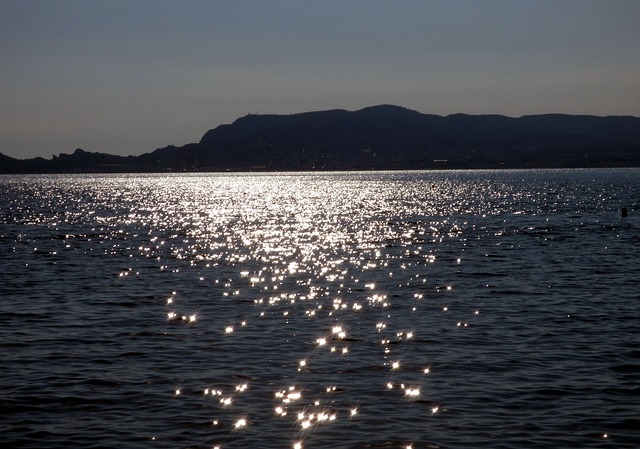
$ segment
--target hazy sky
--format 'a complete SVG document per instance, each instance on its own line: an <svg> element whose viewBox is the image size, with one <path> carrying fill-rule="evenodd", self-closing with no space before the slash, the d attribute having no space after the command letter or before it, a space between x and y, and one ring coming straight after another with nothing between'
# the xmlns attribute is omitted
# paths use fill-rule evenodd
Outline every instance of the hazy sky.
<svg viewBox="0 0 640 449"><path fill-rule="evenodd" d="M75 148L124 155L145 153L170 144L180 145L197 141L207 130L250 113L290 113L339 108L353 110L386 102L428 113L495 113L513 116L551 112L603 115L640 115L640 0L393 0L231 0L227 1L163 0L0 0L0 152L20 159L73 152Z"/></svg>

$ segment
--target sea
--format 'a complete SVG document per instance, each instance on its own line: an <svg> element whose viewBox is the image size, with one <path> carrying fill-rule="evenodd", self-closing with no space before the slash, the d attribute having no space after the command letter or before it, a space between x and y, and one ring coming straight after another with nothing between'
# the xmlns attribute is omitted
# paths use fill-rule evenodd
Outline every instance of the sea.
<svg viewBox="0 0 640 449"><path fill-rule="evenodd" d="M3 448L180 448L349 449L372 448L640 448L640 169L604 169L271 173L0 175L0 443Z"/></svg>

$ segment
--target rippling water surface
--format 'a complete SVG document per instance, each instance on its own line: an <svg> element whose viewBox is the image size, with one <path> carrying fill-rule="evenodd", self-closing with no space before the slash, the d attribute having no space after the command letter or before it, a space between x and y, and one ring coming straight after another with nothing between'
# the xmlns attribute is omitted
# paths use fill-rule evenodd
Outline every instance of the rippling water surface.
<svg viewBox="0 0 640 449"><path fill-rule="evenodd" d="M640 207L640 169L590 170L267 174L0 176L0 338L0 442L4 447L59 448L454 448L591 447L636 448L640 439Z"/></svg>

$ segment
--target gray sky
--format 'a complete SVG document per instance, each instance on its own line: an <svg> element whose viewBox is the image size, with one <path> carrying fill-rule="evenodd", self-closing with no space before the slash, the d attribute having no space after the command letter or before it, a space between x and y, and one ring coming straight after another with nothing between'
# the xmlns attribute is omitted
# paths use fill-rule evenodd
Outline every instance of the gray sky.
<svg viewBox="0 0 640 449"><path fill-rule="evenodd" d="M387 0L227 0L121 0L0 0L0 152L20 159L73 152L75 148L121 155L140 154L171 144L178 145L198 141L205 131L249 113L290 113L339 108L353 110L386 102L441 116L457 112L476 114L494 113L512 116L552 112L601 115L640 115L640 1L636 0Z"/></svg>

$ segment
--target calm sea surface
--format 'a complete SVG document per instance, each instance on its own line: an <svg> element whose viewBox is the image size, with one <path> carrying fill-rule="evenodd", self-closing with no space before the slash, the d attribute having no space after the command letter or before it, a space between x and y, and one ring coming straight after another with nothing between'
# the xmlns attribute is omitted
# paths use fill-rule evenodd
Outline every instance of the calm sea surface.
<svg viewBox="0 0 640 449"><path fill-rule="evenodd" d="M249 174L0 176L0 442L3 447L40 448L464 448L639 448L640 437L640 169L570 170Z"/></svg>

